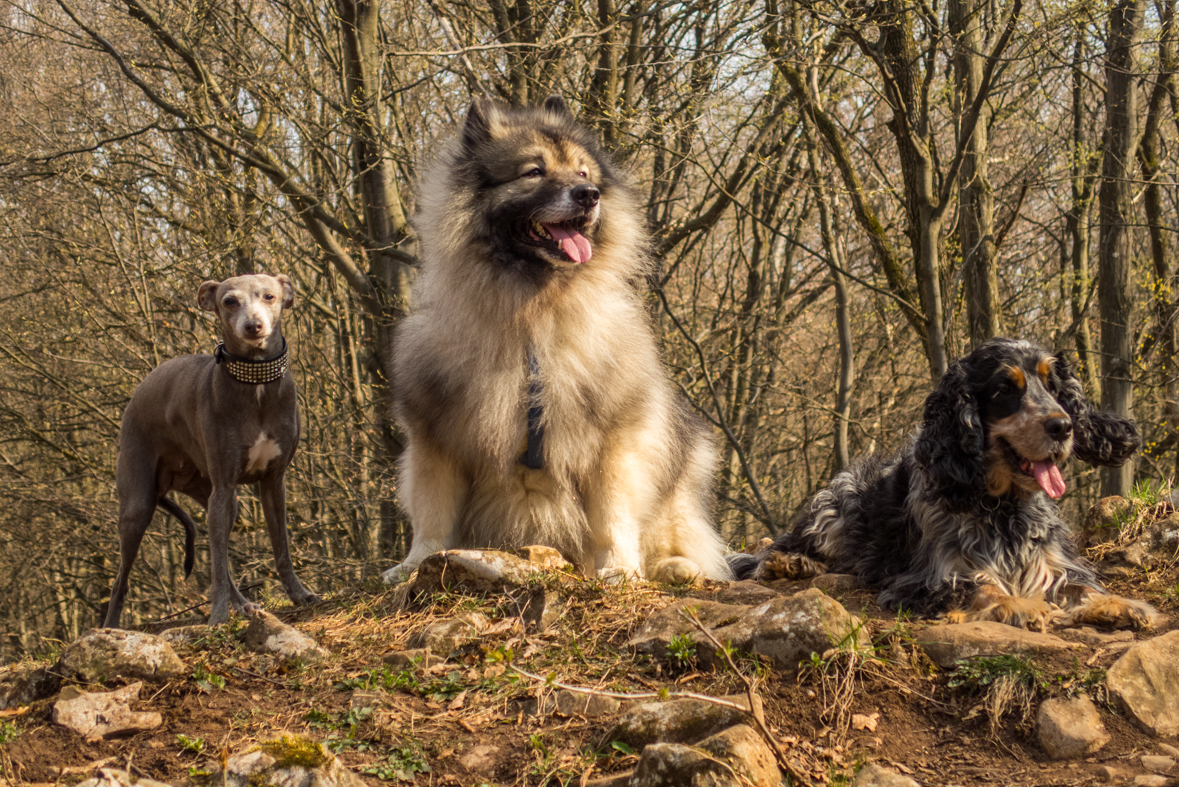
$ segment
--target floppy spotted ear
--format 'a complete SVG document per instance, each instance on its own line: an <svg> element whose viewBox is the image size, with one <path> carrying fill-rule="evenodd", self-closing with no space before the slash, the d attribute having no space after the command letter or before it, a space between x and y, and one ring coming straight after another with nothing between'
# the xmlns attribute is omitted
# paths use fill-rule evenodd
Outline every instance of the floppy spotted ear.
<svg viewBox="0 0 1179 787"><path fill-rule="evenodd" d="M1058 352L1048 379L1048 389L1073 420L1074 438L1073 456L1091 465L1120 466L1130 459L1141 445L1141 439L1135 421L1115 414L1096 409L1085 396L1082 386L1063 352Z"/></svg>
<svg viewBox="0 0 1179 787"><path fill-rule="evenodd" d="M985 438L974 386L970 381L965 360L959 360L943 375L938 386L926 399L923 424L915 445L915 457L935 486L935 493L953 510L966 510L976 505L986 491Z"/></svg>

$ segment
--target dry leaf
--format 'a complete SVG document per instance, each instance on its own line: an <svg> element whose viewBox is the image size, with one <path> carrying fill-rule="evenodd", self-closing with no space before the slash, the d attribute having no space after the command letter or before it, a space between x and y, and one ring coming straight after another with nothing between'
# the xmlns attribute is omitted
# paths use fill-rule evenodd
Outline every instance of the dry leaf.
<svg viewBox="0 0 1179 787"><path fill-rule="evenodd" d="M456 711L462 708L464 705L467 694L467 690L463 690L451 701L447 707L448 711Z"/></svg>
<svg viewBox="0 0 1179 787"><path fill-rule="evenodd" d="M876 731L880 714L877 712L869 715L857 714L853 714L851 718L851 725L853 729L874 732Z"/></svg>

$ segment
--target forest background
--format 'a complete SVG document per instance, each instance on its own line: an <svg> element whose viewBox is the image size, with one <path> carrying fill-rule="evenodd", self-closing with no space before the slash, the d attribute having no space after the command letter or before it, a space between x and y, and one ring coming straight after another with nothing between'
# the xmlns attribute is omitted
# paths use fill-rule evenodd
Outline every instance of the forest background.
<svg viewBox="0 0 1179 787"><path fill-rule="evenodd" d="M321 593L371 579L406 550L408 535L391 471L402 442L389 417L387 359L417 266L412 218L417 174L476 94L524 105L560 93L634 176L654 240L656 271L643 283L674 380L714 428L722 454L717 521L734 547L785 528L797 508L852 457L897 446L918 424L923 398L947 364L993 334L1025 337L1068 352L1094 401L1136 416L1148 442L1135 466L1104 474L1070 465L1067 507L1072 516L1102 493L1170 482L1179 461L1175 233L1179 215L1175 0L334 0L196 0L4 0L0 6L0 629L0 662L43 651L97 623L118 561L113 476L119 418L137 382L166 357L213 350L215 323L194 304L199 282L248 272L286 272L297 282L299 306L286 317L305 435L287 483L294 552L305 582ZM194 580L182 582L180 527L160 514L143 547L125 617L128 624L184 612L202 599L208 560L201 540ZM269 551L257 501L245 492L231 557L255 592L269 592Z"/></svg>

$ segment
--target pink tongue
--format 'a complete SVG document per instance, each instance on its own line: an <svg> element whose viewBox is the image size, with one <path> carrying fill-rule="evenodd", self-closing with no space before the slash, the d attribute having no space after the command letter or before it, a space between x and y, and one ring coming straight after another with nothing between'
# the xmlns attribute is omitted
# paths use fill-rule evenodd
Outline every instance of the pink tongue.
<svg viewBox="0 0 1179 787"><path fill-rule="evenodd" d="M1032 463L1033 474L1037 482L1046 493L1053 499L1058 499L1064 494L1066 487L1058 467L1051 461L1038 461Z"/></svg>
<svg viewBox="0 0 1179 787"><path fill-rule="evenodd" d="M550 234L558 240L559 246L571 259L578 263L583 263L589 260L592 255L591 245L585 237L576 231L567 229L558 225L544 225Z"/></svg>

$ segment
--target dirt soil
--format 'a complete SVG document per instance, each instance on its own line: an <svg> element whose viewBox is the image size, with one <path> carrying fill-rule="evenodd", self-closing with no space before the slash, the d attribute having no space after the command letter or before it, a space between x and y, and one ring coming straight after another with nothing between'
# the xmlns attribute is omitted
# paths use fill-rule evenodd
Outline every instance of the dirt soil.
<svg viewBox="0 0 1179 787"><path fill-rule="evenodd" d="M333 653L326 665L288 669L242 648L233 633L245 624L237 620L181 654L193 673L183 680L143 690L138 708L162 712L164 726L129 738L89 743L51 721L52 698L0 717L0 782L75 785L101 765L130 767L135 774L176 784L208 761L281 731L304 733L324 741L370 785L572 785L633 768L638 755L606 736L618 713L591 719L545 711L555 686L520 676L515 668L562 683L646 697L680 691L717 696L740 693L743 685L731 671L696 670L688 653L679 665L663 665L636 655L624 643L649 614L685 595L713 598L725 583L692 589L640 584L615 586L565 577L554 580L570 595L564 615L548 633L530 634L505 599L442 594L411 604L397 591L351 591L308 610L277 609L279 616L312 636ZM931 621L903 621L878 609L870 593L855 590L832 594L867 622L876 647L868 654L829 653L796 671L766 668L750 657L739 660L741 670L757 677L768 723L798 770L817 784L846 784L862 764L872 760L930 785L1090 785L1104 763L1138 775L1142 753L1158 753L1156 742L1126 722L1110 705L1102 687L1104 671L1130 643L1093 645L1060 662L1032 659L1007 676L1024 689L1005 702L987 704L996 681L973 674L938 670L912 642L914 633ZM1041 700L1084 692L1096 701L1112 740L1095 757L1079 762L1051 762L1035 740L1034 712ZM492 619L482 636L430 669L400 671L383 664L384 655L407 648L410 636L431 621L475 609ZM1159 634L1179 624L1179 572L1173 564L1112 583L1112 591L1153 602L1168 617ZM465 757L480 746L485 757Z"/></svg>

